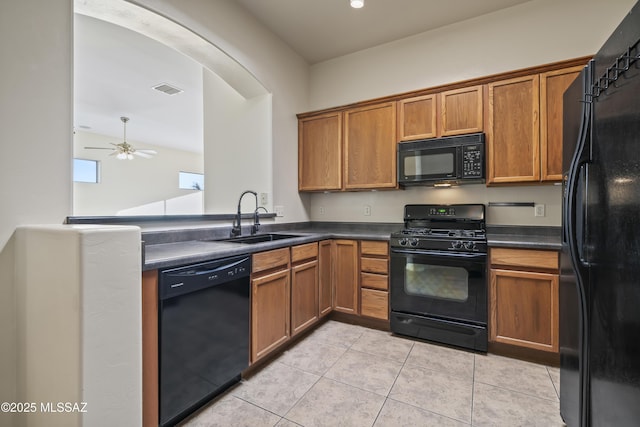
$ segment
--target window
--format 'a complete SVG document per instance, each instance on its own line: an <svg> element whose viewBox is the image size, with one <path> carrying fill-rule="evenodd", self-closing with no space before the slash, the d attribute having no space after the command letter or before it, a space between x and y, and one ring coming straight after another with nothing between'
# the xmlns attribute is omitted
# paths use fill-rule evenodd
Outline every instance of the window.
<svg viewBox="0 0 640 427"><path fill-rule="evenodd" d="M73 182L95 183L99 183L99 161L83 159L73 158Z"/></svg>
<svg viewBox="0 0 640 427"><path fill-rule="evenodd" d="M179 189L201 190L201 192L204 188L204 175L199 173L179 172Z"/></svg>

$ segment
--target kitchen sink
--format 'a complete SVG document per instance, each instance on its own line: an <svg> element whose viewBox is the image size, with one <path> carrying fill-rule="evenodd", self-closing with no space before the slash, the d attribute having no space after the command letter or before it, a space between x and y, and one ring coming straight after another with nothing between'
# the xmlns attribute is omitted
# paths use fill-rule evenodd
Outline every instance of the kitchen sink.
<svg viewBox="0 0 640 427"><path fill-rule="evenodd" d="M296 235L283 234L269 233L261 234L246 236L242 236L219 240L218 241L238 243L249 244L253 244L286 239L301 237L302 236Z"/></svg>

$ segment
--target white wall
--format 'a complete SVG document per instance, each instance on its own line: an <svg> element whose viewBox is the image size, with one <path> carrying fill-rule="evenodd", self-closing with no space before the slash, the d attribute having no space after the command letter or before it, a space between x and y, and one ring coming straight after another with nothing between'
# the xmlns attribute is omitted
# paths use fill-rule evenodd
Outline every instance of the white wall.
<svg viewBox="0 0 640 427"><path fill-rule="evenodd" d="M125 214L133 214L132 209L156 203L160 210L153 214L164 214L165 201L179 198L194 193L202 193L196 190L183 190L178 188L178 175L180 171L198 173L203 173L203 154L129 141L135 148L156 150L157 154L152 159L136 157L132 160L120 160L111 155L110 150L90 150L83 147L111 147L111 143L121 143L121 139L83 131L76 131L74 139L74 157L100 161L100 183L73 183L73 214L79 216L94 215L99 216ZM202 204L197 211L191 213L202 214Z"/></svg>
<svg viewBox="0 0 640 427"><path fill-rule="evenodd" d="M20 227L16 232L16 276L19 326L18 363L18 399L13 401L36 403L36 412L18 415L19 424L32 427L139 426L142 421L142 325L140 228L131 226L53 225ZM41 403L54 402L86 403L86 412L51 413L40 409Z"/></svg>
<svg viewBox="0 0 640 427"><path fill-rule="evenodd" d="M261 193L267 193L270 201L273 193L272 182L272 136L270 118L272 114L272 95L268 94L246 99L241 96L219 77L204 69L204 114L206 118L204 127L205 165L205 213L233 213L239 197L246 190L252 190ZM255 208L255 198L251 196L243 199L243 212L252 212ZM272 212L270 202L264 206Z"/></svg>
<svg viewBox="0 0 640 427"><path fill-rule="evenodd" d="M0 1L0 55L3 59L0 104L0 197L2 201L0 212L0 371L0 401L16 401L16 324L14 276L14 230L18 225L40 223L60 224L72 211L72 183L71 179L73 87L72 63L73 41L73 2L69 0ZM295 113L308 109L308 65L288 47L230 0L142 0L141 3L194 30L226 51L259 79L273 95L272 138L274 142L273 155L274 187L273 202L287 207L285 221L303 221L309 219L302 199L297 192L297 122ZM12 425L14 420L8 414L0 413L0 425Z"/></svg>
<svg viewBox="0 0 640 427"><path fill-rule="evenodd" d="M297 191L297 122L296 113L308 110L309 68L304 60L241 8L234 0L141 0L137 3L171 18L176 22L189 28L212 43L238 61L255 76L272 95L272 117L271 128L273 144L272 153L273 187L272 204L285 207L285 216L278 219L284 222L305 221L309 219L308 210L308 195L299 195Z"/></svg>
<svg viewBox="0 0 640 427"><path fill-rule="evenodd" d="M352 54L317 64L311 67L310 110L316 110L413 90L594 54L613 31L634 4L636 0L533 0L514 7ZM493 201L533 201L548 204L547 217L534 219L532 212L524 212L522 208L491 208L487 214L489 223L537 225L560 225L560 187L548 186L521 186L514 188L483 188L476 185L455 190L414 189L402 192L393 191L370 194L315 194L311 196L312 220L357 221L376 220L386 222L402 221L402 208L405 203L423 202L446 203L472 201L486 203ZM361 205L366 202L371 205L373 216L363 218ZM325 215L319 215L320 207L324 208Z"/></svg>
<svg viewBox="0 0 640 427"><path fill-rule="evenodd" d="M0 88L0 204L0 401L15 401L16 379L16 336L14 274L13 234L17 225L31 223L61 223L71 209L72 71L72 0L46 1L0 1L0 56L2 60ZM10 414L0 413L0 425L11 425Z"/></svg>

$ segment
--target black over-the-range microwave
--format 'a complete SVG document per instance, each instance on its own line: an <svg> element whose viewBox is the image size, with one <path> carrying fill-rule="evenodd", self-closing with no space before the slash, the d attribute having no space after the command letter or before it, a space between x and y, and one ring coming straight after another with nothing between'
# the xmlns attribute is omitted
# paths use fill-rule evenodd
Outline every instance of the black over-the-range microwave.
<svg viewBox="0 0 640 427"><path fill-rule="evenodd" d="M485 137L483 133L476 133L467 135L428 139L408 142L398 143L397 161L398 179L399 184L404 186L413 185L453 185L485 182Z"/></svg>

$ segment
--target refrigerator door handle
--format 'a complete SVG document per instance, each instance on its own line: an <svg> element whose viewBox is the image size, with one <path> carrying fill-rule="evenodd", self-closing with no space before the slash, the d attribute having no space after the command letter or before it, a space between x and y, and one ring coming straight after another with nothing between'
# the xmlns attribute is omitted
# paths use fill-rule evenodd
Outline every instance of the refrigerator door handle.
<svg viewBox="0 0 640 427"><path fill-rule="evenodd" d="M582 204L578 207L577 198L578 187L581 183L580 176L587 177L588 164L591 160L590 138L591 120L591 110L592 108L591 101L586 100L583 104L583 109L582 120L579 132L579 137L571 164L569 170L565 190L566 192L564 200L565 204L565 217L563 220L565 237L564 238L569 248L571 257L576 269L582 266L581 270L588 268L589 264L588 260L581 257L579 248L584 244L584 211L585 207ZM591 63L585 75L585 88L589 87L588 83L591 79L591 75L593 67ZM580 229L582 232L578 237L578 221L580 221Z"/></svg>
<svg viewBox="0 0 640 427"><path fill-rule="evenodd" d="M592 60L587 67L584 77L583 86L585 90L582 117L577 144L568 173L565 190L564 205L565 218L563 218L564 232L564 238L567 244L572 265L576 274L576 281L579 298L580 322L579 326L580 346L580 397L579 402L580 426L589 426L590 414L590 405L589 356L589 340L588 331L586 326L588 313L585 280L588 276L588 260L580 260L579 245L584 245L584 236L585 224L581 224L582 235L578 236L577 219L584 220L584 200L581 201L579 208L577 200L578 187L581 183L580 176L586 177L588 164L591 160L590 142L592 119L592 106L590 101L587 97L588 90L591 86L592 76L594 65Z"/></svg>

